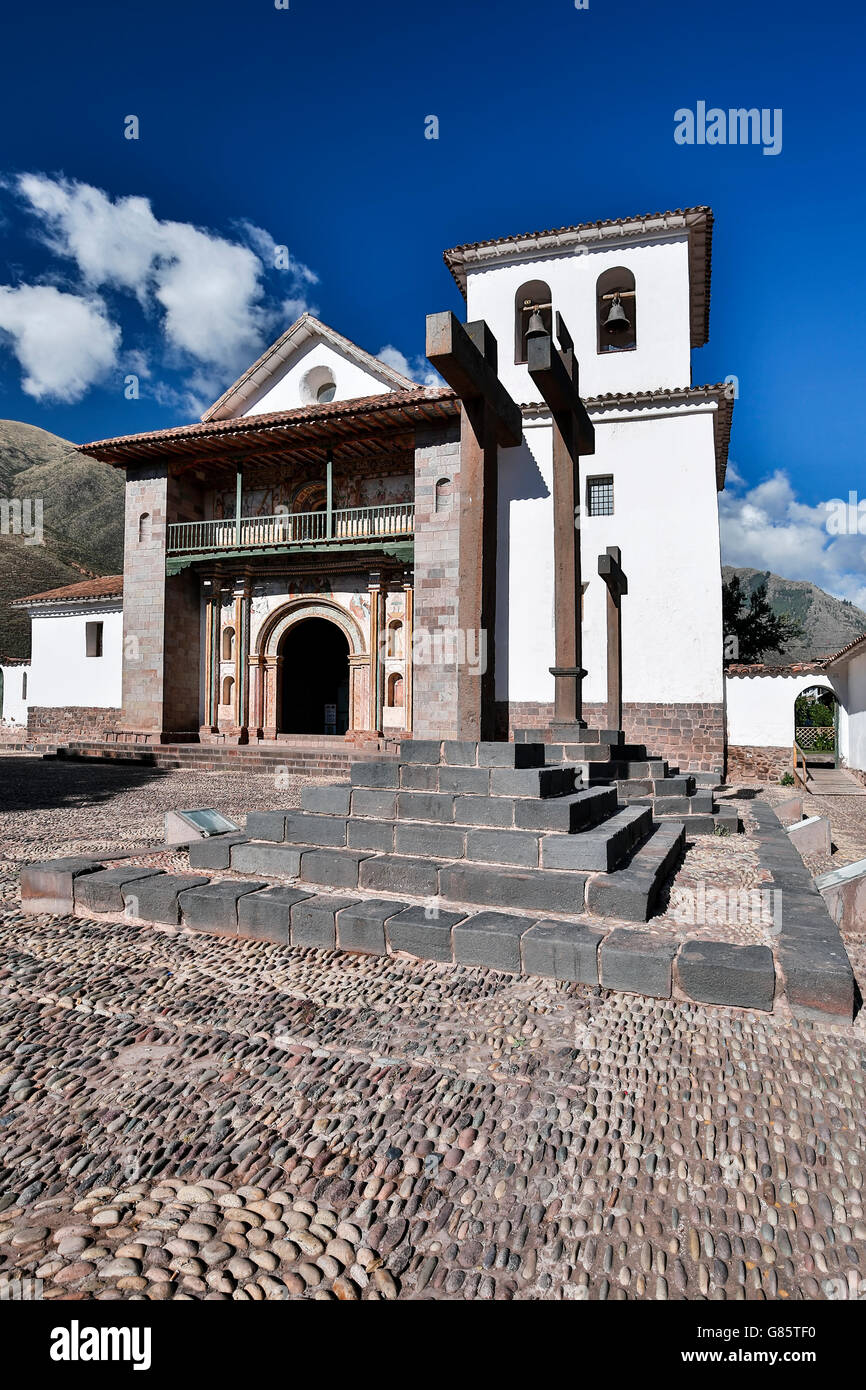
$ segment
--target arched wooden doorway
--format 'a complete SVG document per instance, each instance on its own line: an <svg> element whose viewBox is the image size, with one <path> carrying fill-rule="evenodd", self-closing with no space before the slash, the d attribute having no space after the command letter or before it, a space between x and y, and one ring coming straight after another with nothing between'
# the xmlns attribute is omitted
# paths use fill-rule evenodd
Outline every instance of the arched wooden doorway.
<svg viewBox="0 0 866 1390"><path fill-rule="evenodd" d="M290 626L281 639L279 653L282 658L282 669L279 732L294 734L344 734L349 726L349 645L345 635L337 624L320 617L311 617Z"/></svg>

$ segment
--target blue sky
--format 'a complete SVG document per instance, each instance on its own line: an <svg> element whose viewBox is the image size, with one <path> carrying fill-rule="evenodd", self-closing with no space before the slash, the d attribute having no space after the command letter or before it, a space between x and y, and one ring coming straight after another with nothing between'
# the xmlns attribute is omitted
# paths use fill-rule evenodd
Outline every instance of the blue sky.
<svg viewBox="0 0 866 1390"><path fill-rule="evenodd" d="M860 7L733 0L723 7L593 0L581 11L569 0L421 4L294 1L283 11L268 0L62 6L52 1L8 10L5 18L0 221L0 417L28 420L76 441L190 420L304 305L375 353L390 344L418 371L425 313L461 304L440 253L458 241L708 202L716 214L710 344L693 354L694 382L740 379L731 452L737 478L724 504L728 557L811 579L866 604L860 539L829 547L820 503L858 488L863 475L861 442L853 424L863 376L863 19ZM782 153L768 156L758 147L677 145L673 112L701 101L709 106L783 109ZM122 381L130 370L141 376L140 399L125 400ZM270 269L272 245L289 247L290 268ZM139 117L139 140L124 139L124 117ZM439 117L439 140L424 140L424 119Z"/></svg>

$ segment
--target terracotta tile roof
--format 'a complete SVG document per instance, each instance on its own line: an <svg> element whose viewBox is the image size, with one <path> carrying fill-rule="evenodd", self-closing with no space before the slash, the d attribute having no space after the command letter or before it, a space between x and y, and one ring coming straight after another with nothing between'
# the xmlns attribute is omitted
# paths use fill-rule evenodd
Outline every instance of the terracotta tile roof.
<svg viewBox="0 0 866 1390"><path fill-rule="evenodd" d="M59 601L90 600L119 597L123 596L123 575L117 575L86 580L80 582L16 599L11 606L22 606L34 603Z"/></svg>
<svg viewBox="0 0 866 1390"><path fill-rule="evenodd" d="M349 436L360 420L382 428L412 429L416 423L428 423L459 412L457 396L450 388L419 387L410 390L389 392L350 400L302 406L290 410L207 421L96 441L76 446L79 452L110 462L123 463L133 456L158 451L189 452L190 445L229 440L233 450L247 437L250 442L250 449L260 455L263 436L270 437L268 441L285 448L296 440L315 439L320 449L332 438L337 443L342 436Z"/></svg>
<svg viewBox="0 0 866 1390"><path fill-rule="evenodd" d="M857 649L866 644L866 632L856 637L844 647L835 653L823 659L823 665L827 666L843 658L846 658L854 654Z"/></svg>
<svg viewBox="0 0 866 1390"><path fill-rule="evenodd" d="M711 259L713 212L707 205L623 218L602 220L462 244L443 252L444 260L465 298L467 269L511 255L521 256L531 252L545 254L576 247L615 243L626 236L645 237L655 232L687 231L689 236L689 263L691 286L691 326L692 346L700 346L709 339Z"/></svg>
<svg viewBox="0 0 866 1390"><path fill-rule="evenodd" d="M817 659L813 661L782 664L762 663L745 664L737 663L725 667L725 675L743 678L751 678L761 676L790 676L822 671L825 664L824 659Z"/></svg>
<svg viewBox="0 0 866 1390"><path fill-rule="evenodd" d="M777 665L758 663L749 665L733 664L726 668L726 674L742 677L749 677L763 675L793 675L825 670L837 662L849 658L861 649L866 649L866 633L862 633L837 652L823 657L817 657L811 661Z"/></svg>

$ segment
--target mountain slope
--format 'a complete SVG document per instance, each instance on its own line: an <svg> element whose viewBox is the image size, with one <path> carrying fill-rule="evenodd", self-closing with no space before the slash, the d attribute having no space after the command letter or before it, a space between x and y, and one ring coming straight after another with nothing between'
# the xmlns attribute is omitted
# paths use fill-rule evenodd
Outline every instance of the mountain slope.
<svg viewBox="0 0 866 1390"><path fill-rule="evenodd" d="M809 660L832 654L866 631L866 613L848 601L835 598L808 581L785 579L769 571L723 566L722 574L725 581L735 574L739 577L745 593L749 594L766 581L768 598L772 609L778 615L786 613L800 621L805 631L805 637L788 644L780 653L767 653L764 659L769 662L791 662Z"/></svg>
<svg viewBox="0 0 866 1390"><path fill-rule="evenodd" d="M105 464L79 456L71 443L30 424L0 420L0 499L43 499L43 544L28 544L22 535L0 534L0 655L23 656L29 653L29 620L25 613L9 609L12 600L27 594L76 582L90 575L117 574L123 569L124 475Z"/></svg>

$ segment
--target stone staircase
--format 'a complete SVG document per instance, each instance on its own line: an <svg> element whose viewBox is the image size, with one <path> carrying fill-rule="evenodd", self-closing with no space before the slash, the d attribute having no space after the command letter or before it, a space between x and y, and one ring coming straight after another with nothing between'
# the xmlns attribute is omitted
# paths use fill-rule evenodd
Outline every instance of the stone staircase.
<svg viewBox="0 0 866 1390"><path fill-rule="evenodd" d="M626 803L649 806L655 820L677 819L690 834L735 833L743 829L734 806L715 801L713 790L719 785L720 776L710 772L682 773L663 759L648 754L645 745L627 744L622 730L590 729L579 725L554 723L543 729L517 729L514 734L515 744L543 743L545 760L549 764L568 763L578 768L586 785L615 783L619 800Z"/></svg>
<svg viewBox="0 0 866 1390"><path fill-rule="evenodd" d="M620 805L615 787L585 786L582 768L568 764L546 765L542 743L424 742L403 743L398 759L353 764L348 782L303 789L301 810L250 812L244 834L191 844L190 867L296 879L299 885L399 894L423 901L567 916L589 915L644 922L683 850L685 836L681 823L656 824L650 805Z"/></svg>

